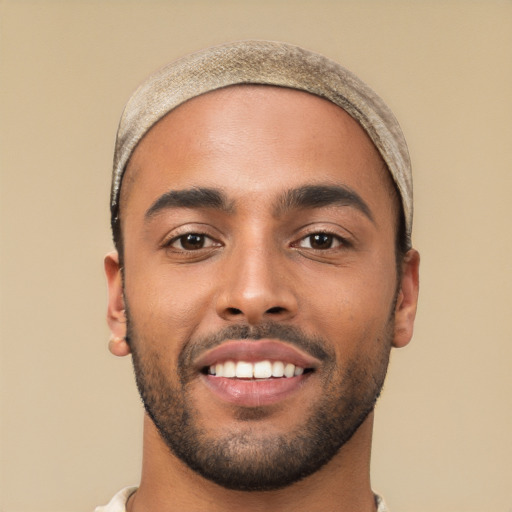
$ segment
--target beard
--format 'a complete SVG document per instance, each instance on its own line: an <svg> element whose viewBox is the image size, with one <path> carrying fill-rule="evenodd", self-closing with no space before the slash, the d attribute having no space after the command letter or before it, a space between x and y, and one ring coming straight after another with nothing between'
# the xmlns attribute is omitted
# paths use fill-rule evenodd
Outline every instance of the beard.
<svg viewBox="0 0 512 512"><path fill-rule="evenodd" d="M126 312L128 326L127 341L131 347L134 371L139 392L146 411L170 451L190 468L210 481L229 489L244 491L270 491L288 486L312 474L328 463L351 438L373 409L383 385L388 365L394 323L391 317L379 338L365 341L376 345L376 352L371 356L360 354L339 366L333 351L325 340L308 336L297 327L273 323L257 326L230 326L211 336L187 340L179 355L175 382L169 376L172 369L162 364L159 354L151 349L151 340L143 339L134 327L127 307ZM263 339L277 339L293 344L320 359L322 364L318 371L322 389L319 399L308 408L302 408L292 412L301 418L294 430L279 434L267 431L258 421L271 415L270 407L236 407L235 419L243 424L243 428L237 427L220 435L214 436L201 427L200 414L195 405L190 391L199 375L192 362L197 355L229 339Z"/></svg>

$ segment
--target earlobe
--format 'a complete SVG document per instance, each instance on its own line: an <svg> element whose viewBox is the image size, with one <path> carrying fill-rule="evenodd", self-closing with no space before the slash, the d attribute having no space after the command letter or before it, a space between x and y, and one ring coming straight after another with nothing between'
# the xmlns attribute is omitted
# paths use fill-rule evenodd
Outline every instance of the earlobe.
<svg viewBox="0 0 512 512"><path fill-rule="evenodd" d="M419 254L416 250L412 249L407 252L404 258L402 265L402 273L400 290L398 294L395 309L395 320L393 346L399 348L407 345L412 337L418 299L419 287L419 268L420 258Z"/></svg>
<svg viewBox="0 0 512 512"><path fill-rule="evenodd" d="M131 351L129 346L125 338L117 338L112 336L109 341L109 350L112 354L116 356L121 357L128 355Z"/></svg>
<svg viewBox="0 0 512 512"><path fill-rule="evenodd" d="M104 265L108 288L107 322L111 331L112 336L109 342L109 349L111 353L117 356L124 356L130 354L130 348L126 340L126 319L121 269L119 263L118 253L114 251L106 255L104 261Z"/></svg>

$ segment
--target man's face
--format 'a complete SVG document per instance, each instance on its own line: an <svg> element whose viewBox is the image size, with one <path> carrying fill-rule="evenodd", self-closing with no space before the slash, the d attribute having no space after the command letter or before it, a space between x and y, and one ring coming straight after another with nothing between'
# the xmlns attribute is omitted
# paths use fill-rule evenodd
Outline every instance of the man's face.
<svg viewBox="0 0 512 512"><path fill-rule="evenodd" d="M144 137L132 157L123 183L121 212L124 247L124 298L137 381L146 409L169 448L191 468L225 487L247 490L280 488L313 473L335 456L370 413L382 386L395 333L397 286L395 250L396 202L390 178L378 153L358 123L337 106L306 93L271 87L243 86L224 89L191 100L164 118Z"/></svg>

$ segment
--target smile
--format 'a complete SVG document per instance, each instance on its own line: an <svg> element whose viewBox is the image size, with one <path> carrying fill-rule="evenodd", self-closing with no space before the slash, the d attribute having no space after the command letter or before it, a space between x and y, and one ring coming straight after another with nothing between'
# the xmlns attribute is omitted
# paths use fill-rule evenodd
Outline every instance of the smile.
<svg viewBox="0 0 512 512"><path fill-rule="evenodd" d="M215 399L221 402L244 407L259 407L273 404L292 397L301 391L321 364L320 360L292 344L278 340L262 339L260 340L228 340L202 354L195 362L200 375L200 379Z"/></svg>
<svg viewBox="0 0 512 512"><path fill-rule="evenodd" d="M222 363L219 363L209 366L207 374L218 377L242 379L259 379L282 378L289 378L303 374L305 369L290 362L278 361L272 361L266 360L254 362L228 360Z"/></svg>

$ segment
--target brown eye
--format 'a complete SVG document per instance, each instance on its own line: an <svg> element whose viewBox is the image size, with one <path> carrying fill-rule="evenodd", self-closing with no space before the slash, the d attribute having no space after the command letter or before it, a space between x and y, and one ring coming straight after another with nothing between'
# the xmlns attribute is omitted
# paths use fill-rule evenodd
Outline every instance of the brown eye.
<svg viewBox="0 0 512 512"><path fill-rule="evenodd" d="M312 248L317 249L327 249L331 247L333 242L333 236L323 233L312 235L310 237L310 244Z"/></svg>
<svg viewBox="0 0 512 512"><path fill-rule="evenodd" d="M325 250L340 246L342 242L339 237L332 235L328 233L316 233L309 235L300 241L299 247L312 249L319 250Z"/></svg>
<svg viewBox="0 0 512 512"><path fill-rule="evenodd" d="M213 241L209 238L202 234L194 233L188 233L177 238L172 242L171 247L188 251L198 250L208 246L213 246Z"/></svg>

